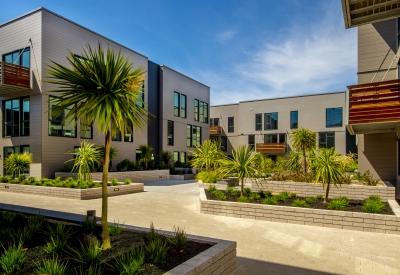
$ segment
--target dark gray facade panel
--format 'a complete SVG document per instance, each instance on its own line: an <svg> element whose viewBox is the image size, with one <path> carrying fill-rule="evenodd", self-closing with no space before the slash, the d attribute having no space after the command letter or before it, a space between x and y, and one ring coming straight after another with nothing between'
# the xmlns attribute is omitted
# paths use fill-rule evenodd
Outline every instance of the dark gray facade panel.
<svg viewBox="0 0 400 275"><path fill-rule="evenodd" d="M356 135L350 135L350 134L346 128L346 153L357 153L358 155L358 150L356 142Z"/></svg>
<svg viewBox="0 0 400 275"><path fill-rule="evenodd" d="M159 154L160 150L160 141L159 143L160 135L160 123L159 125L160 117L160 94L159 96L160 91L159 74L160 68L158 64L149 61L148 64L148 110L153 116L149 115L150 120L148 126L148 145L153 147L154 157L157 158Z"/></svg>

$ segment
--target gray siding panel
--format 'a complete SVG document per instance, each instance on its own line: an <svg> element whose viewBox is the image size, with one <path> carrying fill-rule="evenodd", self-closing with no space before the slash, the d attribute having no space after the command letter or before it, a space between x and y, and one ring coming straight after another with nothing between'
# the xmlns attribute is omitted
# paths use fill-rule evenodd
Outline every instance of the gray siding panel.
<svg viewBox="0 0 400 275"><path fill-rule="evenodd" d="M153 151L155 156L158 156L160 151L160 144L159 142L161 138L160 133L160 123L159 125L160 119L160 87L159 83L160 73L159 75L160 67L155 63L149 61L148 64L148 109L151 114L155 116L155 117L149 115L150 121L148 127L148 145L153 146Z"/></svg>

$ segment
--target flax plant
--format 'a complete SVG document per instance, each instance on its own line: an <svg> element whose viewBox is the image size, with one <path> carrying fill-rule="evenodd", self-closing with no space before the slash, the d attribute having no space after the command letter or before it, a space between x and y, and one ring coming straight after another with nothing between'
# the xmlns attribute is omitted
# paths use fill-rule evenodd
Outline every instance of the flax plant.
<svg viewBox="0 0 400 275"><path fill-rule="evenodd" d="M191 161L192 166L195 168L205 168L208 172L212 168L218 168L220 160L224 158L224 154L221 150L219 145L217 141L209 140L205 140L202 145L195 145L197 151L191 151L193 158Z"/></svg>
<svg viewBox="0 0 400 275"><path fill-rule="evenodd" d="M302 127L293 131L292 131L291 135L292 145L294 149L302 153L303 163L303 170L306 174L307 170L307 155L306 157L307 152L313 151L315 149L316 145L316 133L308 129Z"/></svg>
<svg viewBox="0 0 400 275"><path fill-rule="evenodd" d="M5 159L4 163L4 167L7 171L12 172L13 176L15 176L17 172L19 176L26 170L29 169L30 165L32 162L32 154L30 153L25 152L23 153L17 153L11 154Z"/></svg>
<svg viewBox="0 0 400 275"><path fill-rule="evenodd" d="M86 141L82 141L77 151L72 150L66 153L75 155L75 158L69 160L65 162L73 161L74 163L72 170L73 173L77 173L78 179L86 181L92 181L91 173L96 164L99 164L99 161L102 157L99 150L95 146L95 144Z"/></svg>
<svg viewBox="0 0 400 275"><path fill-rule="evenodd" d="M148 121L149 114L143 106L142 95L145 75L142 67L134 69L134 65L128 58L123 56L120 51L116 52L110 47L105 51L99 42L97 47L91 47L88 43L83 50L82 58L75 55L70 51L67 57L68 66L52 61L48 71L49 77L48 83L55 85L56 89L51 91L59 97L49 99L54 105L49 111L51 115L56 117L64 115L63 122L73 120L78 121L83 118L87 125L96 124L99 132L105 134L104 153L104 162L102 182L102 248L107 249L111 247L107 221L108 209L108 201L107 186L110 154L111 136L115 136L119 130L123 136L127 133L132 133L133 129L142 128Z"/></svg>

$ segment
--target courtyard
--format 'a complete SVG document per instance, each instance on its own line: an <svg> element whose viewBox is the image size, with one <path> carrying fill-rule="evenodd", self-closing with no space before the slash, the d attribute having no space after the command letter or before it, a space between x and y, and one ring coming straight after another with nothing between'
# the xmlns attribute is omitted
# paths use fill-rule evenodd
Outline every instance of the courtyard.
<svg viewBox="0 0 400 275"><path fill-rule="evenodd" d="M363 232L312 226L281 223L210 215L200 214L199 210L198 183L193 181L173 181L145 182L145 192L141 193L119 196L109 198L109 221L117 221L126 225L148 227L152 221L157 229L172 230L173 226L183 226L188 234L231 240L237 242L237 268L233 274L400 274L400 249L397 245L400 241L400 235ZM21 206L25 206L81 214L90 209L96 210L99 216L101 212L101 199L86 200L77 200L56 198L0 192L0 203Z"/></svg>

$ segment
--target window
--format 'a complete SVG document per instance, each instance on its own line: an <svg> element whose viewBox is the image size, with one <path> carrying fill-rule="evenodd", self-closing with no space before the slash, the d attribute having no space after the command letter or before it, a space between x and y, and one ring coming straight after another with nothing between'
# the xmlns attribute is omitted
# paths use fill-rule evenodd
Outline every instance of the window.
<svg viewBox="0 0 400 275"><path fill-rule="evenodd" d="M262 115L260 112L259 114L255 114L255 130L257 131L261 131L262 129Z"/></svg>
<svg viewBox="0 0 400 275"><path fill-rule="evenodd" d="M143 82L141 89L138 93L139 93L141 97L141 101L140 99L137 99L137 105L138 105L143 108L144 108L145 95L144 92L144 84Z"/></svg>
<svg viewBox="0 0 400 275"><path fill-rule="evenodd" d="M180 152L180 163L186 163L186 152Z"/></svg>
<svg viewBox="0 0 400 275"><path fill-rule="evenodd" d="M219 118L210 118L210 126L219 126Z"/></svg>
<svg viewBox="0 0 400 275"><path fill-rule="evenodd" d="M264 113L264 130L277 130L278 128L278 113L276 112L272 113Z"/></svg>
<svg viewBox="0 0 400 275"><path fill-rule="evenodd" d="M133 127L130 123L129 125L130 125L129 129L126 129L124 135L124 142L133 142Z"/></svg>
<svg viewBox="0 0 400 275"><path fill-rule="evenodd" d="M285 143L286 141L286 134L279 134L278 133L279 137L278 141L279 139L279 143Z"/></svg>
<svg viewBox="0 0 400 275"><path fill-rule="evenodd" d="M88 124L85 120L86 119L81 119L80 122L80 138L87 139L92 139L93 137L93 126Z"/></svg>
<svg viewBox="0 0 400 275"><path fill-rule="evenodd" d="M208 123L208 104L204 102L200 101L200 122L207 123Z"/></svg>
<svg viewBox="0 0 400 275"><path fill-rule="evenodd" d="M187 140L186 144L187 142L187 147L192 147L192 127L191 125L187 125L187 133L186 133L187 135L186 142Z"/></svg>
<svg viewBox="0 0 400 275"><path fill-rule="evenodd" d="M297 129L298 127L298 111L291 111L290 114L290 129Z"/></svg>
<svg viewBox="0 0 400 275"><path fill-rule="evenodd" d="M186 95L181 94L181 102L180 102L181 104L180 115L182 118L186 118L186 107L187 99Z"/></svg>
<svg viewBox="0 0 400 275"><path fill-rule="evenodd" d="M174 116L175 116L179 117L180 115L180 94L176 92L174 92Z"/></svg>
<svg viewBox="0 0 400 275"><path fill-rule="evenodd" d="M30 49L29 47L24 49L19 50L3 55L2 61L13 64L23 66L29 68L30 66Z"/></svg>
<svg viewBox="0 0 400 275"><path fill-rule="evenodd" d="M201 145L201 127L197 126L192 126L192 146L194 147L196 144L197 146Z"/></svg>
<svg viewBox="0 0 400 275"><path fill-rule="evenodd" d="M221 136L221 150L225 152L227 151L227 137L225 136Z"/></svg>
<svg viewBox="0 0 400 275"><path fill-rule="evenodd" d="M264 137L264 143L285 143L286 141L286 134L282 133L278 134L265 134Z"/></svg>
<svg viewBox="0 0 400 275"><path fill-rule="evenodd" d="M248 138L248 145L252 147L254 150L255 144L255 135L249 135Z"/></svg>
<svg viewBox="0 0 400 275"><path fill-rule="evenodd" d="M195 99L194 102L194 119L195 121L199 121L199 100Z"/></svg>
<svg viewBox="0 0 400 275"><path fill-rule="evenodd" d="M179 152L177 152L175 151L173 155L174 157L174 163L178 162L179 160Z"/></svg>
<svg viewBox="0 0 400 275"><path fill-rule="evenodd" d="M173 121L168 121L167 124L167 145L168 145L172 146L174 143L174 128Z"/></svg>
<svg viewBox="0 0 400 275"><path fill-rule="evenodd" d="M228 117L228 133L233 133L234 131L234 117Z"/></svg>
<svg viewBox="0 0 400 275"><path fill-rule="evenodd" d="M68 119L64 121L64 118L68 115L71 110L69 109L64 109L60 115L56 116L51 115L52 111L52 110L56 110L57 106L54 102L55 97L51 96L49 98L49 132L49 136L56 136L69 137L76 138L76 131L75 118L73 117Z"/></svg>
<svg viewBox="0 0 400 275"><path fill-rule="evenodd" d="M20 98L8 100L3 100L3 137L30 136L30 97L23 97L25 98Z"/></svg>
<svg viewBox="0 0 400 275"><path fill-rule="evenodd" d="M338 108L327 108L326 111L326 127L341 127L342 125L342 108L340 107Z"/></svg>
<svg viewBox="0 0 400 275"><path fill-rule="evenodd" d="M30 146L28 145L19 145L21 146L4 147L3 150L3 156L5 160L9 155L14 154L22 153L27 152L25 153L30 153ZM11 175L11 173L7 172L4 168L3 170L3 175ZM29 174L29 169L22 172L25 174Z"/></svg>
<svg viewBox="0 0 400 275"><path fill-rule="evenodd" d="M319 147L322 148L335 148L335 132L320 132L319 135Z"/></svg>

